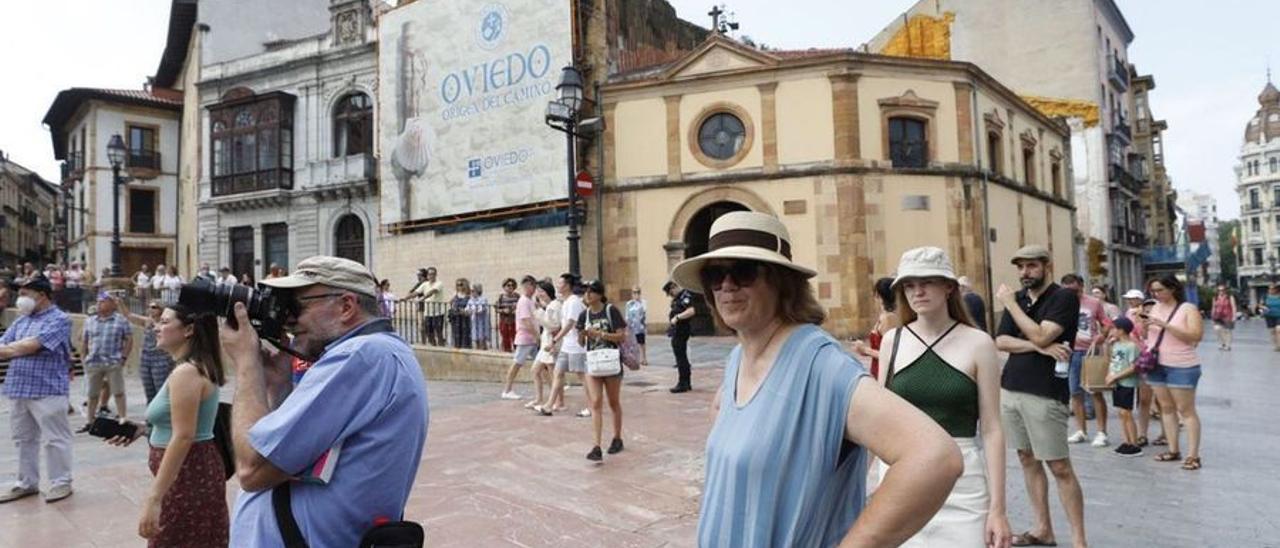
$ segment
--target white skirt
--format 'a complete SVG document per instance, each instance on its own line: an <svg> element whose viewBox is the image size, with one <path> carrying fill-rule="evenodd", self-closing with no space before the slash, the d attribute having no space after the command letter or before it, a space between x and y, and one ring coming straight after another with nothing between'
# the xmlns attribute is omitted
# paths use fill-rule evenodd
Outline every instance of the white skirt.
<svg viewBox="0 0 1280 548"><path fill-rule="evenodd" d="M986 476L986 464L983 452L977 438L954 438L961 451L964 462L964 471L942 507L920 531L900 546L906 547L925 548L939 547L956 548L972 547L985 548L985 528L990 501ZM882 461L878 461L878 475L882 479L888 468Z"/></svg>

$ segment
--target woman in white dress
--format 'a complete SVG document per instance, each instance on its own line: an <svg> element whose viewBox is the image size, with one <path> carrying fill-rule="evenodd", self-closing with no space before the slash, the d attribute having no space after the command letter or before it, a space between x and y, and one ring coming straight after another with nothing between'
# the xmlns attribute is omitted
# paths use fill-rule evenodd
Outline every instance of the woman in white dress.
<svg viewBox="0 0 1280 548"><path fill-rule="evenodd" d="M901 257L893 287L901 327L886 333L881 346L880 381L884 386L926 413L953 437L962 452L965 468L943 506L922 530L901 546L950 548L1009 547L1013 541L1005 509L1005 445L1000 419L1000 367L995 346L989 334L975 328L964 304L951 262L943 250L933 246L909 250ZM881 478L888 469L880 462Z"/></svg>
<svg viewBox="0 0 1280 548"><path fill-rule="evenodd" d="M551 403L544 396L544 386L547 386L554 368L559 346L554 341L562 322L561 311L562 302L556 298L554 286L548 281L542 281L537 284L534 295L538 308L534 316L541 329L539 352L535 356L532 372L537 397L525 406L544 416L552 416Z"/></svg>

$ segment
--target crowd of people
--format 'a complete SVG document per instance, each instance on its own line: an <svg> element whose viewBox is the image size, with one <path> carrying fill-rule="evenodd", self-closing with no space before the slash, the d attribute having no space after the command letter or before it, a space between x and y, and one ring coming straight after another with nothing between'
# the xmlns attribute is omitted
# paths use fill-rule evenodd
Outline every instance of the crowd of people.
<svg viewBox="0 0 1280 548"><path fill-rule="evenodd" d="M878 313L866 341L839 342L820 327L828 317L809 281L817 272L791 258L787 227L770 214L733 211L713 222L708 252L678 263L663 289L671 301L667 329L679 374L672 394L691 389L687 348L696 295L703 294L713 320L739 342L726 358L723 383L714 392L697 537L699 546L884 545L929 546L1053 546L1057 542L1049 508L1048 483L1052 476L1076 546L1086 546L1084 494L1072 464L1070 444L1109 447L1109 405L1120 420L1118 456L1143 456L1145 447L1162 446L1153 459L1199 471L1202 427L1196 408L1204 321L1176 276L1161 276L1123 294L1124 308L1108 302L1108 292L1067 271L1056 279L1049 249L1029 244L1008 258L1021 287L999 286L993 293L1002 312L989 331L987 307L941 248L919 247L903 253L894 273L872 287ZM621 306L608 300L605 282L574 276L506 278L491 305L481 285L458 278L450 298L435 268L424 268L404 299L362 265L332 256L303 260L292 275L275 266L262 283L291 293L290 348L264 350L242 304L233 311L240 329L166 298L173 270L141 271L134 281L154 298L145 315L122 313L110 295L100 294L77 348L85 357L88 410L114 397L117 421L138 427L107 442L121 446L147 435L153 483L139 518L138 532L155 546L277 544L303 538L353 546L378 516L401 516L424 448L429 417L425 381L412 351L390 322L400 302L413 302L427 344L499 350L513 355L499 399L517 401L537 417L567 413L591 419L589 461L624 451L622 383L629 357L644 365L648 304L635 286ZM0 339L0 358L11 362L4 393L10 400L19 459L17 482L0 496L4 503L38 493L40 439L49 463L48 502L71 495L71 429L68 423L71 321L54 303L51 278L31 272L15 282L19 318ZM233 367L238 377L226 442L234 448L234 470L244 493L228 513L222 484L230 475L215 431L220 387ZM144 421L129 421L121 371L132 342L129 324L144 326L142 378L149 400ZM1024 478L1034 521L1016 535L1008 520L1005 461L1016 456ZM1209 310L1222 352L1231 351L1231 329L1241 311L1226 287L1220 285ZM1273 288L1261 308L1280 350L1280 288ZM564 392L568 373L585 388L585 400L572 412ZM514 381L525 366L532 372L533 394L517 393ZM213 275L205 264L199 275L215 283L241 283L228 273ZM1151 419L1157 419L1162 435L1148 441ZM606 402L612 423L606 444L604 418Z"/></svg>

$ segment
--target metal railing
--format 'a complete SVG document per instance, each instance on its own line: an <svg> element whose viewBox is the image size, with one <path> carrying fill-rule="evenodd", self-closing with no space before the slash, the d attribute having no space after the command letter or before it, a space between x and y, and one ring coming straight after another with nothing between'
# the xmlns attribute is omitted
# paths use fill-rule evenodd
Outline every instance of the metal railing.
<svg viewBox="0 0 1280 548"><path fill-rule="evenodd" d="M505 343L514 333L514 315L510 316L510 322L503 321L509 316L500 313L495 304L458 306L462 303L444 302L426 302L410 299L394 301L389 310L385 310L398 334L411 344L467 349L508 351ZM512 335L504 337L508 332Z"/></svg>
<svg viewBox="0 0 1280 548"><path fill-rule="evenodd" d="M1130 83L1128 66L1115 55L1110 55L1110 66L1108 72L1108 79L1122 92L1127 90Z"/></svg>
<svg viewBox="0 0 1280 548"><path fill-rule="evenodd" d="M148 169L157 171L161 171L161 153L155 150L137 149L132 149L128 151L127 166L132 169Z"/></svg>

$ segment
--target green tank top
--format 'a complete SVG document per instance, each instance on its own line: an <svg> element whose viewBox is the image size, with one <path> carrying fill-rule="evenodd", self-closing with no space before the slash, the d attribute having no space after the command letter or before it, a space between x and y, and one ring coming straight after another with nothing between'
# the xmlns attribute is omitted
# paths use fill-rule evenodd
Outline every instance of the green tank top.
<svg viewBox="0 0 1280 548"><path fill-rule="evenodd" d="M152 447L167 447L172 436L171 403L167 381L148 406L146 413L147 421L151 424L150 443ZM213 429L218 409L220 388L215 387L213 391L199 403L196 431L193 441L197 442L213 440Z"/></svg>
<svg viewBox="0 0 1280 548"><path fill-rule="evenodd" d="M918 408L940 425L951 436L957 438L976 437L979 414L979 396L976 382L941 358L932 348L952 330L950 329L931 344L926 343L926 351L910 365L899 370L895 368L889 381L889 389ZM913 331L906 327L902 329L919 338Z"/></svg>

